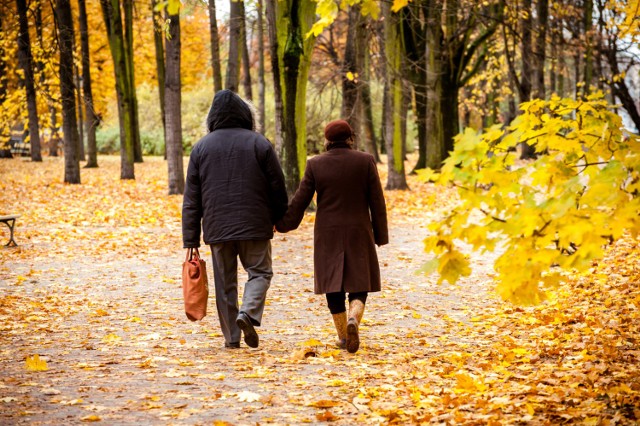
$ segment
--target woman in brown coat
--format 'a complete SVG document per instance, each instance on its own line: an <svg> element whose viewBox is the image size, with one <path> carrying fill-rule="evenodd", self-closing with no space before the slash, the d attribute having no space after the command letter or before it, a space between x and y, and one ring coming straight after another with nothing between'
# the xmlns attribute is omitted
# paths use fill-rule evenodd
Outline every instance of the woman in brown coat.
<svg viewBox="0 0 640 426"><path fill-rule="evenodd" d="M369 154L353 150L353 132L347 121L337 120L328 124L325 129L325 152L308 160L304 176L286 214L276 225L278 232L287 232L298 227L313 196L317 192L317 210L314 232L314 248L315 294L326 294L327 303L333 318L339 339L338 345L352 353L358 350L360 341L358 329L363 313L368 293L380 291L380 273L375 245L381 246L388 243L388 233L385 201L374 158ZM346 293L349 297L348 319L345 305Z"/></svg>

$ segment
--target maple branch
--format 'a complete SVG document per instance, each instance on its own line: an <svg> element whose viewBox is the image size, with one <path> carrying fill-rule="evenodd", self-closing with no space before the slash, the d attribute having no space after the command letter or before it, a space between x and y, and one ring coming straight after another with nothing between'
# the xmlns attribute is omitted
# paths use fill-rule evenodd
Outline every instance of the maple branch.
<svg viewBox="0 0 640 426"><path fill-rule="evenodd" d="M487 216L490 217L494 220L503 223L507 223L507 221L498 217L494 216L488 212L483 209L481 209L479 210Z"/></svg>

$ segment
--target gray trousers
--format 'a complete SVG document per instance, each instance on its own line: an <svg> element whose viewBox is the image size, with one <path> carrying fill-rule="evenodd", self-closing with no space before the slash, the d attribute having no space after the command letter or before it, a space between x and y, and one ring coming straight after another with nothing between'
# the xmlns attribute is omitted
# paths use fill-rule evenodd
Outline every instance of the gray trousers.
<svg viewBox="0 0 640 426"><path fill-rule="evenodd" d="M211 245L213 263L216 300L216 305L222 332L226 342L231 343L240 342L241 331L235 322L239 311L238 304L238 276L237 271L239 258L243 267L249 276L244 288L241 311L247 314L255 326L260 326L266 299L266 295L272 277L271 240L247 240L245 241L231 241Z"/></svg>

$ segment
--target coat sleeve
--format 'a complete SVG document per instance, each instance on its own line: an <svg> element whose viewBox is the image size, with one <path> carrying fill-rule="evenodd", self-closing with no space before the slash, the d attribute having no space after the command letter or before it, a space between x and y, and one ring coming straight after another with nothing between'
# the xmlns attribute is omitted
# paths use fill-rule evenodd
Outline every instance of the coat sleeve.
<svg viewBox="0 0 640 426"><path fill-rule="evenodd" d="M272 215L271 219L274 224L283 217L287 209L288 198L282 169L275 152L270 143L265 158L265 166L264 170L268 180L270 191L270 200Z"/></svg>
<svg viewBox="0 0 640 426"><path fill-rule="evenodd" d="M287 211L283 218L276 223L276 230L279 232L287 232L296 229L301 222L306 208L307 208L313 197L315 192L315 181L309 161L307 161L305 172L302 180L295 194L290 203Z"/></svg>
<svg viewBox="0 0 640 426"><path fill-rule="evenodd" d="M368 180L369 206L371 217L375 243L379 246L385 245L389 242L387 218L386 204L375 160L372 156L369 163Z"/></svg>
<svg viewBox="0 0 640 426"><path fill-rule="evenodd" d="M182 208L182 224L183 244L184 248L189 248L200 247L201 227L201 221L203 212L201 187L200 183L198 158L195 148L191 153L187 171L187 175Z"/></svg>

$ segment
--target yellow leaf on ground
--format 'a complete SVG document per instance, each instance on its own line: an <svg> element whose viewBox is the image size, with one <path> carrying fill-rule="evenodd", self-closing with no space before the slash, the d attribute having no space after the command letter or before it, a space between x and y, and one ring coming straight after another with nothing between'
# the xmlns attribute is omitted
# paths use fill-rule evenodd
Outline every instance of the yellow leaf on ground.
<svg viewBox="0 0 640 426"><path fill-rule="evenodd" d="M83 417L80 419L84 422L95 422L103 420L98 416L96 415L89 415L84 417Z"/></svg>
<svg viewBox="0 0 640 426"><path fill-rule="evenodd" d="M47 371L48 369L47 363L45 360L41 359L40 358L38 354L35 355L31 357L26 357L26 369L29 371Z"/></svg>
<svg viewBox="0 0 640 426"><path fill-rule="evenodd" d="M320 408L327 408L334 407L340 405L340 402L329 400L319 400L308 404L308 406L310 406Z"/></svg>

